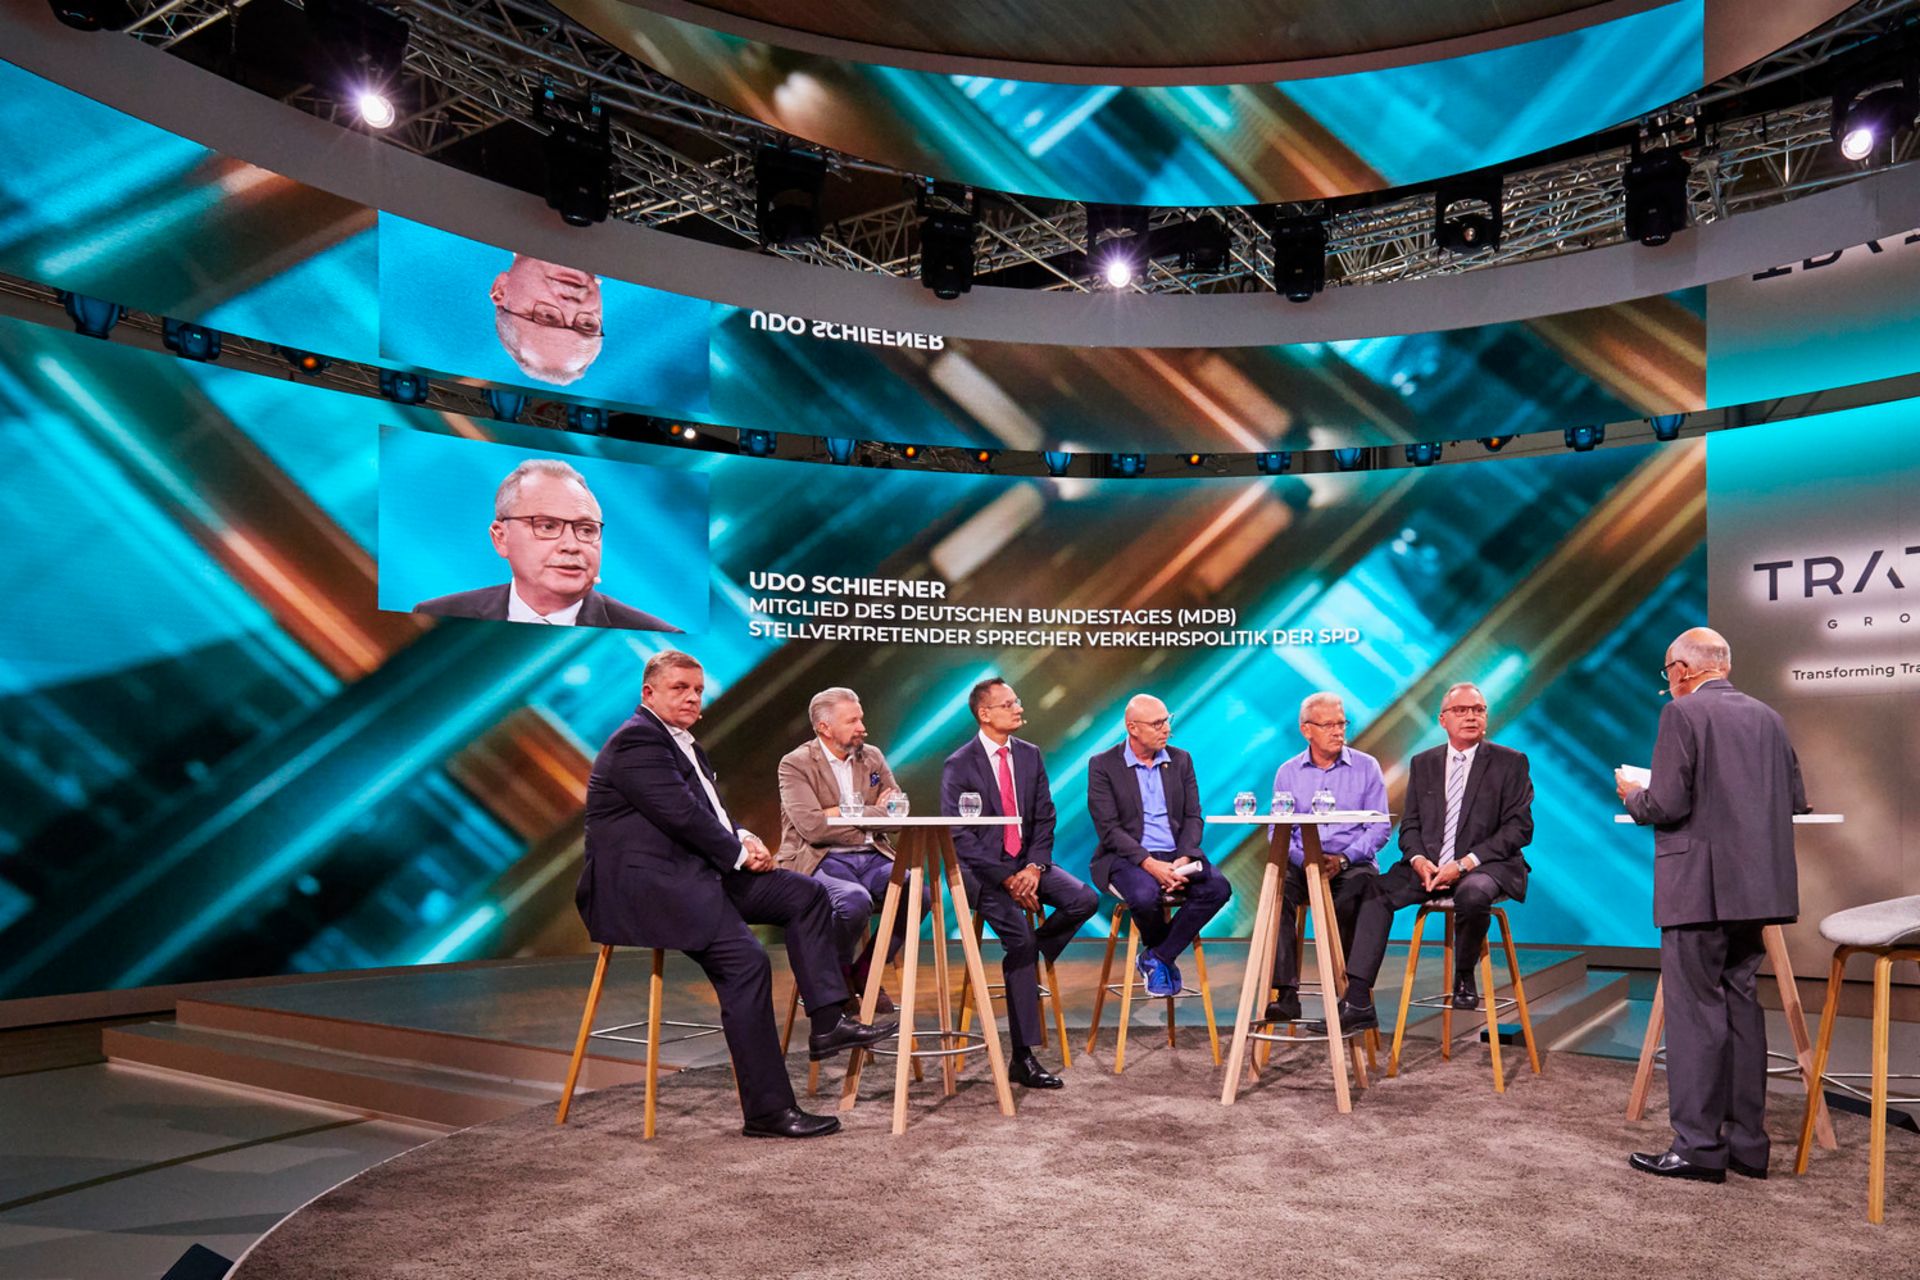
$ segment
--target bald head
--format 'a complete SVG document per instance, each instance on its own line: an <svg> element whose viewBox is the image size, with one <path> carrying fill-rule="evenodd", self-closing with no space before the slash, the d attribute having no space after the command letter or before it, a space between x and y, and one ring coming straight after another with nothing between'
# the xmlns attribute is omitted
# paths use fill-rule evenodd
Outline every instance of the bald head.
<svg viewBox="0 0 1920 1280"><path fill-rule="evenodd" d="M1171 734L1171 716L1164 703L1153 695L1137 694L1129 699L1125 709L1125 727L1130 749L1136 757L1143 761L1149 761L1166 746Z"/></svg>
<svg viewBox="0 0 1920 1280"><path fill-rule="evenodd" d="M1731 668L1731 648L1724 637L1713 629L1704 626L1687 629L1669 645L1666 655L1666 671L1673 696L1683 696L1709 680L1728 676Z"/></svg>

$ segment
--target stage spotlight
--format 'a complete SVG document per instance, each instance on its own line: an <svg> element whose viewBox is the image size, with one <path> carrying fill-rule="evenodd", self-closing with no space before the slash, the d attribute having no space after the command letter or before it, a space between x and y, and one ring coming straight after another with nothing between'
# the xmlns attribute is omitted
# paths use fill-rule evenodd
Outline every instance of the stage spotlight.
<svg viewBox="0 0 1920 1280"><path fill-rule="evenodd" d="M494 418L498 420L513 423L521 421L531 399L526 393L495 388L486 388L482 394Z"/></svg>
<svg viewBox="0 0 1920 1280"><path fill-rule="evenodd" d="M1071 467L1074 455L1066 451L1045 451L1042 455L1043 462L1050 476L1057 478L1065 476Z"/></svg>
<svg viewBox="0 0 1920 1280"><path fill-rule="evenodd" d="M916 199L922 220L919 228L920 250L920 278L923 286L943 300L951 300L971 291L976 263L977 215L970 190L945 184L933 184ZM940 205L932 203L935 199L948 202Z"/></svg>
<svg viewBox="0 0 1920 1280"><path fill-rule="evenodd" d="M764 249L816 241L820 233L819 203L828 165L824 155L764 145L756 154L754 164L756 187L756 224L760 243Z"/></svg>
<svg viewBox="0 0 1920 1280"><path fill-rule="evenodd" d="M1687 186L1690 167L1677 148L1668 148L1635 155L1623 170L1624 196L1623 216L1626 237L1651 247L1666 244L1675 232L1685 229L1688 224Z"/></svg>
<svg viewBox="0 0 1920 1280"><path fill-rule="evenodd" d="M1648 420L1656 440L1667 442L1677 439L1687 418L1687 414L1671 414L1667 415L1656 415Z"/></svg>
<svg viewBox="0 0 1920 1280"><path fill-rule="evenodd" d="M545 130L542 151L546 166L546 201L570 226L585 227L605 220L610 210L612 153L609 117L596 94L580 99L560 94L548 77L535 99L535 125Z"/></svg>
<svg viewBox="0 0 1920 1280"><path fill-rule="evenodd" d="M608 412L604 408L577 404L567 406L565 417L568 430L576 433L597 436L605 434L608 426Z"/></svg>
<svg viewBox="0 0 1920 1280"><path fill-rule="evenodd" d="M1182 234L1181 262L1183 269L1192 272L1211 273L1221 271L1230 259L1232 247L1232 234L1226 223L1219 217L1212 214L1204 214L1182 224L1178 229Z"/></svg>
<svg viewBox="0 0 1920 1280"><path fill-rule="evenodd" d="M169 318L163 318L162 327L163 344L181 358L205 362L217 361L222 351L222 337L219 331Z"/></svg>
<svg viewBox="0 0 1920 1280"><path fill-rule="evenodd" d="M1423 467L1434 465L1442 459L1443 445L1439 442L1417 442L1405 445L1405 456L1408 463L1414 466Z"/></svg>
<svg viewBox="0 0 1920 1280"><path fill-rule="evenodd" d="M1293 454L1289 451L1270 451L1254 454L1257 471L1265 475L1278 475L1285 474L1291 470Z"/></svg>
<svg viewBox="0 0 1920 1280"><path fill-rule="evenodd" d="M392 126L397 117L396 109L385 93L374 89L365 89L359 94L356 103L362 121L372 129L383 130Z"/></svg>
<svg viewBox="0 0 1920 1280"><path fill-rule="evenodd" d="M910 444L902 447L901 453L904 459L908 461L915 461L919 456L919 446Z"/></svg>
<svg viewBox="0 0 1920 1280"><path fill-rule="evenodd" d="M1890 160L1894 141L1913 126L1920 109L1920 88L1916 88L1915 73L1909 72L1904 78L1872 86L1844 90L1834 98L1831 113L1833 138L1845 158L1856 162L1867 161L1884 145Z"/></svg>
<svg viewBox="0 0 1920 1280"><path fill-rule="evenodd" d="M1276 291L1293 303L1306 303L1324 289L1326 277L1327 221L1324 216L1280 217L1272 216L1270 227L1273 259L1272 280Z"/></svg>
<svg viewBox="0 0 1920 1280"><path fill-rule="evenodd" d="M1208 459L1208 455L1201 453L1190 453L1184 456L1184 460L1187 466L1196 468L1204 465Z"/></svg>
<svg viewBox="0 0 1920 1280"><path fill-rule="evenodd" d="M1112 453L1107 456L1107 471L1109 475L1124 478L1135 478L1143 474L1146 468L1146 455L1137 453Z"/></svg>
<svg viewBox="0 0 1920 1280"><path fill-rule="evenodd" d="M382 369L379 374L379 390L385 398L403 405L420 405L428 399L430 388L429 380L423 375L413 373Z"/></svg>
<svg viewBox="0 0 1920 1280"><path fill-rule="evenodd" d="M60 290L57 296L78 334L104 340L126 314L125 306L85 295Z"/></svg>
<svg viewBox="0 0 1920 1280"><path fill-rule="evenodd" d="M667 432L671 438L684 442L690 442L698 438L698 431L693 425L679 422L675 422L668 425Z"/></svg>
<svg viewBox="0 0 1920 1280"><path fill-rule="evenodd" d="M1331 451L1337 469L1344 472L1359 469L1366 457L1366 449L1359 447L1337 448Z"/></svg>
<svg viewBox="0 0 1920 1280"><path fill-rule="evenodd" d="M738 437L738 445L740 452L756 457L767 457L775 452L777 444L777 435L769 430L740 430Z"/></svg>
<svg viewBox="0 0 1920 1280"><path fill-rule="evenodd" d="M1502 231L1502 199L1500 174L1473 177L1441 184L1435 194L1435 240L1441 248L1458 255L1499 248Z"/></svg>
<svg viewBox="0 0 1920 1280"><path fill-rule="evenodd" d="M309 0L303 6L314 49L324 65L315 72L317 80L330 88L338 102L353 104L361 121L373 129L388 129L398 118L394 98L410 37L410 23L393 10L371 0Z"/></svg>
<svg viewBox="0 0 1920 1280"><path fill-rule="evenodd" d="M853 461L857 449L858 441L852 438L840 437L826 437L825 444L830 458L835 464L848 465Z"/></svg>
<svg viewBox="0 0 1920 1280"><path fill-rule="evenodd" d="M1502 450L1511 441L1512 437L1505 434L1478 438L1478 442L1490 453L1496 453Z"/></svg>
<svg viewBox="0 0 1920 1280"><path fill-rule="evenodd" d="M1112 289L1125 289L1147 273L1150 255L1149 212L1146 208L1089 203L1084 206L1087 220L1086 258L1089 264Z"/></svg>
<svg viewBox="0 0 1920 1280"><path fill-rule="evenodd" d="M1588 426L1568 427L1563 432L1566 447L1577 452L1587 452L1605 442L1605 425Z"/></svg>
<svg viewBox="0 0 1920 1280"><path fill-rule="evenodd" d="M976 451L973 458L977 463L990 468L997 455L997 450L983 448Z"/></svg>
<svg viewBox="0 0 1920 1280"><path fill-rule="evenodd" d="M317 374L330 367L330 360L317 354L285 346L277 346L273 349L296 371L309 374Z"/></svg>

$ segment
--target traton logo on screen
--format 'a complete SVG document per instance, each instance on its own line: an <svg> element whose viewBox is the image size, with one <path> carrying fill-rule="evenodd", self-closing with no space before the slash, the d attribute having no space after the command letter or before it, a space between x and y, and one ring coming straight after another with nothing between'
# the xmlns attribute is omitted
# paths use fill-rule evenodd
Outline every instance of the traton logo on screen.
<svg viewBox="0 0 1920 1280"><path fill-rule="evenodd" d="M1751 565L1754 572L1765 577L1767 603L1777 603L1784 598L1808 601L1850 596L1869 596L1877 601L1890 593L1909 590L1908 578L1900 572L1904 565L1919 583L1920 579L1920 544L1898 548L1870 548L1842 555L1816 555L1803 558L1765 561ZM1870 630L1877 626L1908 626L1914 622L1910 606L1831 616L1824 623L1829 630L1853 629Z"/></svg>

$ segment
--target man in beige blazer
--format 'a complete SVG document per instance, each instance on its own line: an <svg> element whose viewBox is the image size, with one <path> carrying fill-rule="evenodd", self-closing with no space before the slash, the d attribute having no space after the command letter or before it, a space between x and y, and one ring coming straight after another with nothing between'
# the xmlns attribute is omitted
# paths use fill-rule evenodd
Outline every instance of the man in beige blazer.
<svg viewBox="0 0 1920 1280"><path fill-rule="evenodd" d="M867 745L862 706L856 693L842 686L816 693L809 705L809 719L816 737L783 756L778 769L782 830L776 865L816 879L829 894L850 990L863 991L874 947L870 941L863 947L869 918L878 910L893 868L894 851L883 832L870 828L835 824L847 799L859 799L868 815L883 811L887 795L900 790L880 749ZM901 910L890 954L904 941L906 913ZM879 1007L891 1010L892 1004L883 989Z"/></svg>

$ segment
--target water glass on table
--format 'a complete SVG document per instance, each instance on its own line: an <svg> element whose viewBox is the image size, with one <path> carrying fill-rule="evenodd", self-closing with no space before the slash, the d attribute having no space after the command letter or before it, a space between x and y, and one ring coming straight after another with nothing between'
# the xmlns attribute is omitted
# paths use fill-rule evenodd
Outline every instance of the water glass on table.
<svg viewBox="0 0 1920 1280"><path fill-rule="evenodd" d="M902 818L907 816L909 811L909 799L903 791L896 790L889 793L886 798L884 807L886 816L890 818Z"/></svg>
<svg viewBox="0 0 1920 1280"><path fill-rule="evenodd" d="M1255 795L1250 791L1240 791L1235 795L1233 803L1234 813L1238 816L1250 816L1254 814L1256 806Z"/></svg>
<svg viewBox="0 0 1920 1280"><path fill-rule="evenodd" d="M1290 816L1295 812L1296 800L1291 791L1281 790L1273 792L1271 800L1270 814L1274 816Z"/></svg>
<svg viewBox="0 0 1920 1280"><path fill-rule="evenodd" d="M1316 815L1323 815L1333 812L1336 806L1336 800L1333 794L1329 789L1321 788L1314 793L1310 802L1312 812Z"/></svg>
<svg viewBox="0 0 1920 1280"><path fill-rule="evenodd" d="M840 808L842 817L857 819L863 817L865 812L865 803L858 795L846 795L842 797Z"/></svg>
<svg viewBox="0 0 1920 1280"><path fill-rule="evenodd" d="M958 798L958 813L961 818L970 819L980 817L982 810L982 800L979 793L969 791L961 794Z"/></svg>

